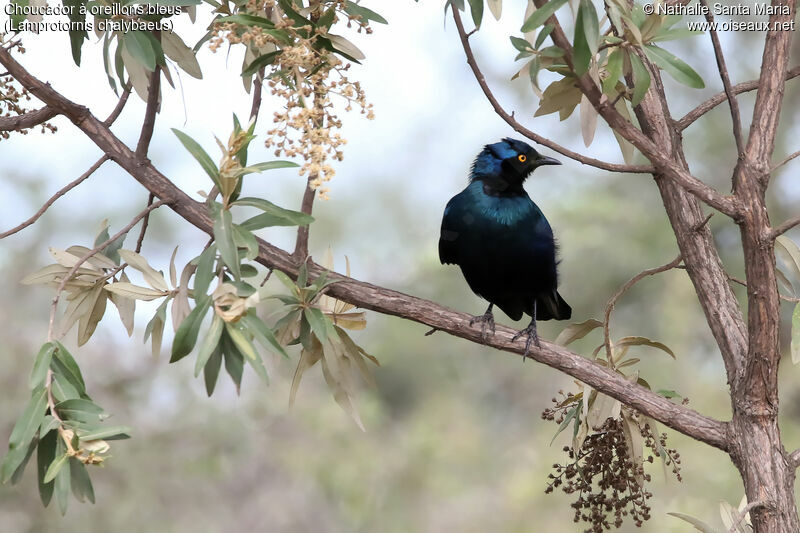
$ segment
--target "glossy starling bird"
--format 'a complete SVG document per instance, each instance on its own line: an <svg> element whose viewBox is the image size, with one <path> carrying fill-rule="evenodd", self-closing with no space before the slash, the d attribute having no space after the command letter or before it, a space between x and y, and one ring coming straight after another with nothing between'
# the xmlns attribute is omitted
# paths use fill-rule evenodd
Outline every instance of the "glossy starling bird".
<svg viewBox="0 0 800 533"><path fill-rule="evenodd" d="M485 146L474 162L467 187L448 202L444 212L439 243L439 253L441 264L458 264L471 290L491 303L483 316L475 316L469 324L482 323L482 333L485 339L487 325L494 334L492 307L496 305L514 320L519 320L524 313L532 317L529 326L518 332L514 339L526 335L526 357L532 342L539 346L536 328L536 320L567 319L571 318L571 308L557 292L557 273L556 246L551 228L543 213L523 189L523 182L538 166L562 164L555 159L543 156L526 143L505 137L501 142Z"/></svg>

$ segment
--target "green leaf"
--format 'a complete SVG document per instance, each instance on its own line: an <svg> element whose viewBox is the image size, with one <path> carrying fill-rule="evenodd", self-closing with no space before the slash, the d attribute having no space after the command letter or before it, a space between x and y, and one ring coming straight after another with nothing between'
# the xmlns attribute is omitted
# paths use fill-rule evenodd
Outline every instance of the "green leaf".
<svg viewBox="0 0 800 533"><path fill-rule="evenodd" d="M225 329L229 339L233 342L239 352L247 358L253 360L259 357L251 341L246 334L237 324L226 322L225 325Z"/></svg>
<svg viewBox="0 0 800 533"><path fill-rule="evenodd" d="M40 498L44 507L48 506L51 500L54 488L54 482L46 483L43 482L48 465L50 465L55 457L56 449L56 440L58 436L57 432L51 431L42 437L38 443L37 458L37 476Z"/></svg>
<svg viewBox="0 0 800 533"><path fill-rule="evenodd" d="M521 28L521 33L526 33L532 31L542 25L561 7L568 1L566 0L551 0L541 7L534 11Z"/></svg>
<svg viewBox="0 0 800 533"><path fill-rule="evenodd" d="M534 44L534 48L538 50L553 30L555 26L552 24L546 24L539 33Z"/></svg>
<svg viewBox="0 0 800 533"><path fill-rule="evenodd" d="M9 449L0 467L0 483L4 483L11 479L12 475L23 462L28 454L29 447L38 429L44 418L47 405L47 397L45 387L39 387L33 391L30 399L25 409L15 425L9 438Z"/></svg>
<svg viewBox="0 0 800 533"><path fill-rule="evenodd" d="M226 264L237 281L241 278L239 257L237 251L233 238L233 229L232 216L229 210L225 209L214 209L214 219L213 230L215 242L224 263Z"/></svg>
<svg viewBox="0 0 800 533"><path fill-rule="evenodd" d="M281 160L274 160L276 161L263 162L245 167L248 172L246 173L260 173L269 170L285 168L296 168L300 166L296 162Z"/></svg>
<svg viewBox="0 0 800 533"><path fill-rule="evenodd" d="M81 58L81 50L84 40L88 39L88 34L86 30L86 26L81 23L85 23L85 11L81 12L88 0L61 0L64 6L71 8L67 15L70 22L69 30L69 34L72 56L76 65L80 66Z"/></svg>
<svg viewBox="0 0 800 533"><path fill-rule="evenodd" d="M350 0L347 0L345 7L345 12L354 16L360 16L365 21L374 21L383 24L388 24L388 22L379 14Z"/></svg>
<svg viewBox="0 0 800 533"><path fill-rule="evenodd" d="M593 56L599 52L600 32L597 12L593 4L592 0L581 0L578 12L582 13L582 32L588 45L589 50Z"/></svg>
<svg viewBox="0 0 800 533"><path fill-rule="evenodd" d="M20 464L17 468L12 475L11 479L11 483L16 484L19 482L23 475L30 458L35 450L37 446L38 439L34 438L29 445L26 451L25 456Z"/></svg>
<svg viewBox="0 0 800 533"><path fill-rule="evenodd" d="M224 325L224 322L220 316L214 313L214 317L206 335L200 345L194 371L196 378L207 363L209 359L219 345L220 339Z"/></svg>
<svg viewBox="0 0 800 533"><path fill-rule="evenodd" d="M67 349L58 341L53 341L56 345L57 349L54 353L53 363L56 363L58 368L53 368L64 375L77 390L80 395L85 394L85 384L79 367L75 360Z"/></svg>
<svg viewBox="0 0 800 533"><path fill-rule="evenodd" d="M54 490L59 509L62 515L66 513L68 502L69 493L71 488L70 473L69 469L61 468L56 477L54 483ZM57 439L56 457L66 455L66 448L63 439Z"/></svg>
<svg viewBox="0 0 800 533"><path fill-rule="evenodd" d="M285 350L277 340L273 332L256 314L255 309L250 309L247 314L241 320L248 329L255 337L262 346L279 354L286 358L289 357Z"/></svg>
<svg viewBox="0 0 800 533"><path fill-rule="evenodd" d="M325 316L319 308L308 308L304 310L304 315L308 321L313 332L323 345L328 340L328 329Z"/></svg>
<svg viewBox="0 0 800 533"><path fill-rule="evenodd" d="M208 397L212 395L217 381L222 361L222 352L221 347L218 346L212 354L204 368L204 381Z"/></svg>
<svg viewBox="0 0 800 533"><path fill-rule="evenodd" d="M200 254L197 265L194 281L194 293L196 298L206 294L211 281L215 274L213 267L216 256L216 247L211 245Z"/></svg>
<svg viewBox="0 0 800 533"><path fill-rule="evenodd" d="M256 238L251 231L242 228L238 225L234 224L232 228L233 230L233 237L236 248L245 248L245 258L252 260L258 256L259 250L259 246ZM242 271L242 267L247 265L240 265L240 276Z"/></svg>
<svg viewBox="0 0 800 533"><path fill-rule="evenodd" d="M278 50L259 56L243 69L241 75L246 77L255 75L262 67L265 67L273 63L278 56L282 53L282 50Z"/></svg>
<svg viewBox="0 0 800 533"><path fill-rule="evenodd" d="M43 481L45 484L55 479L56 476L60 471L68 462L69 456L65 453L54 459L49 466L45 474Z"/></svg>
<svg viewBox="0 0 800 533"><path fill-rule="evenodd" d="M573 44L573 67L576 74L580 77L588 71L592 56L591 52L584 29L585 26L584 19L587 16L585 12L585 0L580 2L575 25L575 30Z"/></svg>
<svg viewBox="0 0 800 533"><path fill-rule="evenodd" d="M70 479L72 492L76 499L82 503L87 500L94 504L95 500L94 490L86 466L78 459L73 457L69 459L70 473Z"/></svg>
<svg viewBox="0 0 800 533"><path fill-rule="evenodd" d="M53 377L52 390L54 398L57 402L63 401L69 399L75 399L81 396L76 387L70 382L68 378L61 373L56 372Z"/></svg>
<svg viewBox="0 0 800 533"><path fill-rule="evenodd" d="M480 28L482 20L484 8L484 0L469 0L471 11L472 18L476 29Z"/></svg>
<svg viewBox="0 0 800 533"><path fill-rule="evenodd" d="M648 58L660 68L666 72L678 82L693 88L702 89L705 85L702 79L697 72L693 70L690 66L673 54L665 50L654 45L646 45L643 49Z"/></svg>
<svg viewBox="0 0 800 533"><path fill-rule="evenodd" d="M262 210L264 213L251 218L241 223L239 226L244 229L251 231L270 226L282 226L309 225L314 219L312 216L296 211L285 209L274 204L264 199L247 197L236 200L232 205L254 207Z"/></svg>
<svg viewBox="0 0 800 533"><path fill-rule="evenodd" d="M680 394L673 390L662 389L658 389L657 394L669 399L674 398L683 398Z"/></svg>
<svg viewBox="0 0 800 533"><path fill-rule="evenodd" d="M791 355L793 364L798 364L800 361L800 302L795 307L792 315L791 336Z"/></svg>
<svg viewBox="0 0 800 533"><path fill-rule="evenodd" d="M122 34L120 38L129 54L150 72L154 71L156 64L156 52L153 48L151 41L143 31L139 30L134 30Z"/></svg>
<svg viewBox="0 0 800 533"><path fill-rule="evenodd" d="M50 366L56 347L53 343L47 341L41 348L36 357L35 361L29 381L29 387L33 389L43 384L48 370Z"/></svg>
<svg viewBox="0 0 800 533"><path fill-rule="evenodd" d="M639 104L645 95L649 88L651 83L650 75L643 63L636 53L631 52L628 55L631 65L634 89L631 101L631 105L635 107Z"/></svg>
<svg viewBox="0 0 800 533"><path fill-rule="evenodd" d="M66 420L89 423L98 422L104 410L89 400L80 398L78 399L70 399L62 401L54 406L61 419Z"/></svg>
<svg viewBox="0 0 800 533"><path fill-rule="evenodd" d="M192 138L179 130L172 128L173 133L175 134L183 145L198 162L211 179L218 189L222 189L219 179L219 171L216 165L204 149Z"/></svg>
<svg viewBox="0 0 800 533"><path fill-rule="evenodd" d="M211 297L207 295L196 301L196 306L182 322L176 331L171 354L170 363L176 362L190 353L195 345L201 324L211 302Z"/></svg>
<svg viewBox="0 0 800 533"><path fill-rule="evenodd" d="M569 424L572 419L575 418L582 406L580 402L567 412L564 419L551 440L550 445L554 442L556 438Z"/></svg>
<svg viewBox="0 0 800 533"><path fill-rule="evenodd" d="M532 48L529 42L522 38L514 36L510 36L510 40L515 49L521 52L529 52Z"/></svg>
<svg viewBox="0 0 800 533"><path fill-rule="evenodd" d="M235 385L237 394L239 394L243 372L244 362L244 357L240 352L237 347L227 334L227 327L226 334L223 335L222 340L225 368Z"/></svg>
<svg viewBox="0 0 800 533"><path fill-rule="evenodd" d="M615 49L608 54L606 67L607 76L603 81L603 92L610 97L616 97L616 86L621 75L622 75L623 59L621 50Z"/></svg>
<svg viewBox="0 0 800 533"><path fill-rule="evenodd" d="M130 438L131 428L128 426L108 426L87 431L84 433L79 433L79 436L82 441L87 441L103 439L108 440L113 440Z"/></svg>

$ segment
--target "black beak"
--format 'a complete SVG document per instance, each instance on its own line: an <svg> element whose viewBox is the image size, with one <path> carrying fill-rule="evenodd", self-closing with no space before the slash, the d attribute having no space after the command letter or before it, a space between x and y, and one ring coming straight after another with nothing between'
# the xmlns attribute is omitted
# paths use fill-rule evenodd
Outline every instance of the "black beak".
<svg viewBox="0 0 800 533"><path fill-rule="evenodd" d="M561 162L553 158L543 156L533 162L536 167L546 165L561 165Z"/></svg>

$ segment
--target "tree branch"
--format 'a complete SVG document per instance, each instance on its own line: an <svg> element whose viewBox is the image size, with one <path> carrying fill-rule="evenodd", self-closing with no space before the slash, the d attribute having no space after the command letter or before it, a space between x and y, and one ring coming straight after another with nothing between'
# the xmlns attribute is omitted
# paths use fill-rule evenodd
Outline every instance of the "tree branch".
<svg viewBox="0 0 800 533"><path fill-rule="evenodd" d="M799 156L800 156L800 151L796 151L788 156L778 163L770 168L769 173L772 174L778 169Z"/></svg>
<svg viewBox="0 0 800 533"><path fill-rule="evenodd" d="M800 225L800 216L796 216L789 219L783 223L778 226L771 229L768 236L769 240L773 240L795 227Z"/></svg>
<svg viewBox="0 0 800 533"><path fill-rule="evenodd" d="M687 169L678 164L664 151L663 147L655 143L619 113L606 96L602 94L588 73L576 79L578 87L613 130L626 139L648 158L655 167L656 172L673 181L708 205L733 218L738 218L742 210L736 198L722 194L689 173ZM550 35L554 43L565 51L565 61L571 69L572 46L554 14L547 21L555 27ZM537 7L542 7L547 0L534 0ZM460 17L454 8L453 12L454 18Z"/></svg>
<svg viewBox="0 0 800 533"><path fill-rule="evenodd" d="M469 43L469 36L465 31L458 9L453 8L453 15L460 39L469 65L481 89L497 114L517 132L532 140L580 163L610 171L626 173L644 173L648 174L654 171L653 167L649 165L631 165L611 163L586 156L568 149L524 127L510 114L506 112L489 88L484 76L477 63Z"/></svg>
<svg viewBox="0 0 800 533"><path fill-rule="evenodd" d="M718 35L714 27L714 13L709 9L707 0L700 0L700 3L706 8L705 13L705 17L709 24L709 31L719 71L723 84L725 94L729 104L732 120L733 134L737 148L737 153L741 157L744 151L744 147L741 128L741 121L738 102L732 90L730 79Z"/></svg>
<svg viewBox="0 0 800 533"><path fill-rule="evenodd" d="M136 150L136 156L141 159L146 158L155 125L155 118L158 111L160 91L160 77L161 73L160 68L157 64L150 76L147 101L144 119L139 139Z"/></svg>
<svg viewBox="0 0 800 533"><path fill-rule="evenodd" d="M123 87L123 91L121 95L117 104L108 117L103 123L105 126L110 127L116 120L122 112L129 98L131 91L131 85L129 84Z"/></svg>
<svg viewBox="0 0 800 533"><path fill-rule="evenodd" d="M149 222L150 210L145 215L143 220L142 225L135 249L135 253L140 253L142 248L145 235L148 227ZM154 202L154 194L151 192L148 197L147 208L149 208Z"/></svg>
<svg viewBox="0 0 800 533"><path fill-rule="evenodd" d="M676 258L664 265L644 270L632 278L621 287L612 297L608 302L605 310L604 323L604 341L607 360L609 364L613 364L610 336L610 318L615 306L617 300L634 285L646 277L670 270L677 267L682 260L680 253Z"/></svg>
<svg viewBox="0 0 800 533"><path fill-rule="evenodd" d="M36 222L54 202L81 183L94 173L101 165L109 159L107 155L104 155L96 162L83 174L65 186L57 192L49 199L45 203L33 216L17 226L7 231L0 234L0 240L5 238L18 232Z"/></svg>
<svg viewBox="0 0 800 533"><path fill-rule="evenodd" d="M527 356L565 373L684 434L723 450L729 449L727 423L709 418L629 381L617 373L562 347L542 340L540 348L533 348ZM150 162L137 159L134 153L84 107L76 104L31 75L5 51L0 50L0 62L38 98L62 112L101 149L161 201L151 207L165 203L185 220L209 235L213 235L213 223L204 204L193 200L153 167ZM363 308L417 322L476 343L483 343L481 328L468 326L471 316L420 298L331 273L329 279L338 281L328 288L329 295ZM260 239L258 262L270 268L276 268L296 278L300 263L294 256ZM510 342L516 331L499 325L496 334L485 345L522 355L525 350L524 341ZM324 269L309 261L309 272L318 276Z"/></svg>
<svg viewBox="0 0 800 533"><path fill-rule="evenodd" d="M690 111L675 123L676 128L680 131L685 129L708 112L728 99L726 92L724 91L713 96ZM758 89L758 80L751 80L736 85L731 88L731 92L736 95L751 91ZM800 66L797 66L786 72L785 79L787 81L800 75Z"/></svg>
<svg viewBox="0 0 800 533"><path fill-rule="evenodd" d="M21 115L6 117L0 117L0 131L18 131L34 127L56 116L58 112L48 106L46 106L38 110L27 112Z"/></svg>

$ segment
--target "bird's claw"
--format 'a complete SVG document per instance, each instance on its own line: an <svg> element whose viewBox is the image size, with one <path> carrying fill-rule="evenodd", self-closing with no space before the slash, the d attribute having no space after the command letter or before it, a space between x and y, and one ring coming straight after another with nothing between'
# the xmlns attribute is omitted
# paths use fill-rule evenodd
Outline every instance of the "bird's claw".
<svg viewBox="0 0 800 533"><path fill-rule="evenodd" d="M483 341L486 341L487 337L487 325L491 331L492 335L496 334L495 333L495 323L492 312L487 312L482 315L475 316L470 320L469 325L472 326L476 323L481 323L481 336Z"/></svg>
<svg viewBox="0 0 800 533"><path fill-rule="evenodd" d="M523 363L529 355L531 344L535 344L536 348L541 348L535 322L516 333L512 338L512 342L514 342L522 336L526 336L525 349L523 356Z"/></svg>

